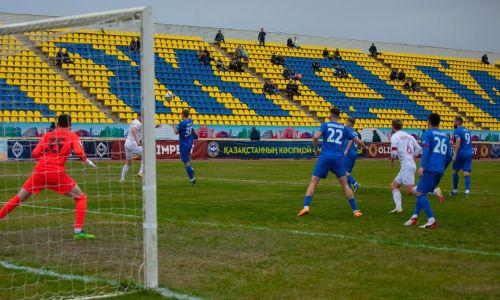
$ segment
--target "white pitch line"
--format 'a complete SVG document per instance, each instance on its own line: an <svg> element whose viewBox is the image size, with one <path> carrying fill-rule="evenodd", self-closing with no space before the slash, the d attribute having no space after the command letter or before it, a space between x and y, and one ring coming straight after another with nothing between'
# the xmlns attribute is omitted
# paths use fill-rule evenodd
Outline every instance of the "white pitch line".
<svg viewBox="0 0 500 300"><path fill-rule="evenodd" d="M228 228L232 228L265 232L274 233L282 233L294 235L333 238L344 240L350 240L363 242L367 242L375 244L393 246L397 246L405 248L422 249L464 254L473 254L485 256L493 256L500 257L500 252L493 252L481 250L443 246L435 246L421 243L401 242L397 242L388 240L362 237L328 232L320 232L297 230L282 228L278 228L259 226L240 224L233 224L210 222L203 222L191 220L181 220L173 218L157 218L160 220L175 223L182 223L194 225ZM87 213L118 216L128 218L138 218L138 215L120 214L108 213L104 212L88 210ZM28 207L74 212L73 209L32 205L23 204Z"/></svg>
<svg viewBox="0 0 500 300"><path fill-rule="evenodd" d="M84 275L80 275L60 273L54 271L41 268L36 268L17 264L4 260L0 260L0 266L6 269L18 271L22 271L33 274L38 275L57 278L66 280L77 281L82 281L88 283L104 283L110 286L119 286L119 282L114 280L110 280L94 276ZM153 290L159 294L165 297L172 298L180 300L200 300L201 298L194 297L184 294L175 292L170 289L162 287L164 288L159 288ZM79 298L74 299L95 299L115 296L123 294L127 294L129 292L124 292L122 293L117 293L101 295Z"/></svg>

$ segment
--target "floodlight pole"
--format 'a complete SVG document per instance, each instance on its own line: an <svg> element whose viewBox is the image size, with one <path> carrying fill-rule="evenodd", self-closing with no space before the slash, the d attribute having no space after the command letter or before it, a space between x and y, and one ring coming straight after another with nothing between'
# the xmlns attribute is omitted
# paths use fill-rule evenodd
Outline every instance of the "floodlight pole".
<svg viewBox="0 0 500 300"><path fill-rule="evenodd" d="M155 71L154 62L154 32L152 10L152 6L147 6L142 11L141 21L142 21L140 46L141 62L141 90L142 112L143 127L144 155L143 205L143 230L144 272L144 284L146 288L154 288L158 287L158 264L157 241L157 206L156 164L156 148L155 125L155 105L154 82Z"/></svg>

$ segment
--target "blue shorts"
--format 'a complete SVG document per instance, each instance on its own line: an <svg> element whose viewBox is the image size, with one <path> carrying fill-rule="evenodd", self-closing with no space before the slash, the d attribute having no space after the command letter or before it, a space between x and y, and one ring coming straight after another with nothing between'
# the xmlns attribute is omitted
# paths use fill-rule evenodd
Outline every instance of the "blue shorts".
<svg viewBox="0 0 500 300"><path fill-rule="evenodd" d="M425 194L433 192L434 190L438 185L440 181L443 176L443 174L436 172L431 172L424 172L422 176L420 178L417 187L417 192L419 192Z"/></svg>
<svg viewBox="0 0 500 300"><path fill-rule="evenodd" d="M355 165L356 159L356 157L348 155L344 157L344 165L346 172L351 173Z"/></svg>
<svg viewBox="0 0 500 300"><path fill-rule="evenodd" d="M329 171L335 174L338 178L346 175L345 167L344 166L343 157L335 157L320 155L316 163L313 171L313 175L322 178L326 178Z"/></svg>
<svg viewBox="0 0 500 300"><path fill-rule="evenodd" d="M470 156L466 157L457 155L456 159L453 162L453 170L457 171L458 170L462 170L466 172L471 172L472 170L472 157Z"/></svg>
<svg viewBox="0 0 500 300"><path fill-rule="evenodd" d="M180 157L182 162L185 163L189 162L190 160L190 155L192 147L192 145L186 144L181 143L179 146Z"/></svg>

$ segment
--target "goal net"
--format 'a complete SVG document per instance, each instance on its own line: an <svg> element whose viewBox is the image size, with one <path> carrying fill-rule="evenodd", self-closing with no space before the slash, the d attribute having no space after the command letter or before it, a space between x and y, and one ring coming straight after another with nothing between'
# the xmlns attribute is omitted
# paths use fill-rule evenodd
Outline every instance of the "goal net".
<svg viewBox="0 0 500 300"><path fill-rule="evenodd" d="M153 32L150 8L136 8L117 11L18 23L0 26L0 206L4 207L0 214L0 298L74 298L122 293L141 287L156 287L156 190L154 122L155 110L153 44ZM73 152L66 163L65 173L57 170L57 162L44 158L49 151L54 156L62 156L68 140L59 140L61 133L54 134L57 138L42 146L42 154L35 155L33 151L44 135L63 130L58 121L61 114L71 115L71 131L78 135L88 158L98 167L94 169L90 163L84 164L78 156L77 146L72 145ZM136 151L126 154L125 137L130 134L130 124L142 112L143 124L136 130L145 152ZM141 157L144 158L145 169L140 175ZM86 197L86 211L82 235L81 230ZM127 159L131 160L127 173L123 172ZM81 190L81 194L71 181L75 181ZM38 164L34 157L41 155Z"/></svg>

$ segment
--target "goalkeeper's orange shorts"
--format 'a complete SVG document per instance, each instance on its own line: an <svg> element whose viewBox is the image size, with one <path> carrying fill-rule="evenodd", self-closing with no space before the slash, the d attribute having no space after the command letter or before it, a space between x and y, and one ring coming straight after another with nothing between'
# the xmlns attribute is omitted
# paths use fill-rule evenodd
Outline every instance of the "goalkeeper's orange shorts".
<svg viewBox="0 0 500 300"><path fill-rule="evenodd" d="M77 183L68 175L64 172L54 172L34 172L26 181L22 186L27 192L36 194L43 190L47 188L55 192L60 194L64 194L72 190Z"/></svg>

